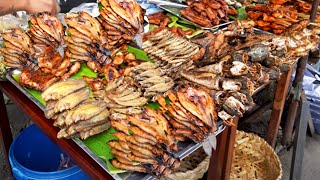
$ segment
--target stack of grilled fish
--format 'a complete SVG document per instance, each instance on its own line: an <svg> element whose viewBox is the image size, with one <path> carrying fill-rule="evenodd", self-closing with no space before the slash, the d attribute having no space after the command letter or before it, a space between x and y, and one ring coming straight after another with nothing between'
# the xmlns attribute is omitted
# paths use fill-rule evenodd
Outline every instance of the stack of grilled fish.
<svg viewBox="0 0 320 180"><path fill-rule="evenodd" d="M79 79L68 79L66 80L55 83L48 88L41 94L42 98L46 103L46 109L45 116L49 119L54 119L54 126L62 128L57 135L58 138L68 138L79 135L83 139L85 139L96 134L98 134L106 130L111 126L108 119L109 115L109 111L106 109L107 105L104 101L93 99L95 98L89 98L90 90L86 88L86 81Z"/></svg>
<svg viewBox="0 0 320 180"><path fill-rule="evenodd" d="M148 57L161 67L167 70L169 75L172 72L176 72L182 69L188 69L192 68L193 61L200 59L204 53L204 49L200 49L199 46L181 37L177 36L171 32L166 29L158 28L158 29L144 35L142 47L144 51L148 53Z"/></svg>
<svg viewBox="0 0 320 180"><path fill-rule="evenodd" d="M134 0L126 0L122 1L110 0L100 0L99 4L100 6L100 13L99 20L106 31L106 36L108 40L108 44L109 48L120 46L122 44L132 41L135 35L140 34L143 30L142 24L143 22L143 13L141 8L138 3Z"/></svg>
<svg viewBox="0 0 320 180"><path fill-rule="evenodd" d="M217 113L217 109L214 101L207 92L202 89L197 89L188 85L187 87L180 88L180 90L176 92L169 90L167 93L170 100L169 104L166 103L164 96L158 94L157 99L160 105L163 112L168 112L164 114L174 129L173 128L172 133L177 140L182 141L187 139L191 139L196 142L201 142L206 137L217 130L216 120L218 119Z"/></svg>
<svg viewBox="0 0 320 180"><path fill-rule="evenodd" d="M30 16L29 21L31 23L29 27L29 33L32 40L36 49L39 48L49 46L53 46L51 47L57 48L62 45L63 45L63 41L64 29L62 23L56 18L58 17L53 16L48 13L38 13L40 14Z"/></svg>
<svg viewBox="0 0 320 180"><path fill-rule="evenodd" d="M108 47L106 47L106 37L102 35L104 33L101 25L97 19L93 17L89 14L85 12L80 12L76 13L67 13L65 16L65 20L68 26L66 32L66 36L64 37L66 46L66 51L65 56L66 56L77 61L85 61L83 62L92 61L97 61L103 64L109 59L109 54Z"/></svg>
<svg viewBox="0 0 320 180"><path fill-rule="evenodd" d="M130 75L136 82L145 92L144 91L144 96L148 97L149 96L153 96L157 94L158 93L164 93L170 89L174 86L174 82L172 78L169 77L164 75L165 71L158 67L158 65L154 63L148 62L144 62L132 68L131 71Z"/></svg>
<svg viewBox="0 0 320 180"><path fill-rule="evenodd" d="M179 166L179 161L171 156L172 152L179 150L177 144L180 141L185 141L190 139L196 142L201 142L206 137L217 130L216 121L218 117L214 101L207 92L201 89L197 89L192 87L182 87L178 92L168 91L168 96L170 100L169 105L162 94L158 94L157 98L162 110L154 110L146 107L143 113L121 116L111 116L111 126L117 129L119 132L112 134L118 138L118 141L112 141L108 143L111 147L111 151L116 157L110 162L117 168L133 171L152 173L158 176L167 174ZM140 164L133 164L135 162Z"/></svg>
<svg viewBox="0 0 320 180"><path fill-rule="evenodd" d="M7 66L13 68L17 68L21 69L29 66L36 69L38 67L31 60L30 54L31 56L32 49L31 44L32 46L31 40L28 35L19 28L13 28L15 29L8 30L1 33L1 37L2 37L4 42L3 42L1 47L0 48L0 54L4 57L4 61L3 63Z"/></svg>
<svg viewBox="0 0 320 180"><path fill-rule="evenodd" d="M180 11L182 16L187 19L203 27L207 27L209 28L219 24L223 22L228 22L228 6L225 0L186 0L186 5L187 3L188 7L181 10Z"/></svg>
<svg viewBox="0 0 320 180"><path fill-rule="evenodd" d="M107 107L110 108L111 113L111 117L122 119L126 118L127 113L128 114L139 114L143 112L141 108L143 106L148 103L148 99L144 97L143 98L143 94L140 89L134 86L134 82L132 78L130 77L126 77L122 76L107 84L109 85L105 86L105 89L98 91L94 92L94 96L98 99L103 100L107 103Z"/></svg>
<svg viewBox="0 0 320 180"><path fill-rule="evenodd" d="M112 141L108 143L111 147L111 152L116 156L111 162L115 167L127 170L152 173L156 175L164 175L170 173L171 170L179 166L179 161L170 156L170 151L177 151L177 146L176 141L172 135L172 131L169 124L168 120L163 116L161 111L157 111L149 108L146 108L144 113L142 114L128 116L124 119L113 118L110 124L120 132L112 134L117 137L119 141ZM140 163L137 165L133 164L135 163Z"/></svg>

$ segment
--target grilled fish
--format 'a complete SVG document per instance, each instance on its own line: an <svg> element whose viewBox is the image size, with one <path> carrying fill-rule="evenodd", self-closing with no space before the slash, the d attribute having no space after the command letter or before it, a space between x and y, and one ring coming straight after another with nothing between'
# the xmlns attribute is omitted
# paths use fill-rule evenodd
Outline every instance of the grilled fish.
<svg viewBox="0 0 320 180"><path fill-rule="evenodd" d="M73 122L77 122L82 120L86 120L91 118L106 109L107 105L104 101L95 101L95 102L80 104L74 111L71 118L72 118L71 124ZM68 125L70 125L70 121L69 121L65 123Z"/></svg>
<svg viewBox="0 0 320 180"><path fill-rule="evenodd" d="M78 90L85 87L86 86L86 82L84 80L78 79L71 79L71 78L64 81L62 81L55 83L45 90L41 95L42 99L45 101L53 100L57 100Z"/></svg>
<svg viewBox="0 0 320 180"><path fill-rule="evenodd" d="M183 77L192 82L197 83L206 87L210 89L216 90L220 90L221 89L220 85L221 77L220 77L216 74L211 73L193 72L184 72L184 71L180 73L182 77Z"/></svg>
<svg viewBox="0 0 320 180"><path fill-rule="evenodd" d="M110 124L108 123L104 123L104 124L96 126L92 128L88 131L84 132L80 132L80 138L83 139L87 139L88 137L96 135L105 131L110 127Z"/></svg>
<svg viewBox="0 0 320 180"><path fill-rule="evenodd" d="M83 101L89 98L90 92L90 90L86 88L82 88L84 89L79 90L64 97L57 102L54 109L55 113L64 111L65 110L71 109L75 107Z"/></svg>

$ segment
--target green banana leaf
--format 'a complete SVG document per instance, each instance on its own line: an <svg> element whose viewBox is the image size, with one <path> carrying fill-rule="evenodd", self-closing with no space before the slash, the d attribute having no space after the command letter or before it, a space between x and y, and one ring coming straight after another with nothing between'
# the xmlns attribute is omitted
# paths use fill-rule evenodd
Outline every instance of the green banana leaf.
<svg viewBox="0 0 320 180"><path fill-rule="evenodd" d="M176 16L172 14L168 13L167 16L171 19L171 23L167 25L169 26L167 27L178 27L185 31L190 30L192 30L194 32L196 28L195 26L186 21L179 21L182 22L186 22L188 23L183 23L183 25L179 24L178 23L179 18Z"/></svg>
<svg viewBox="0 0 320 180"><path fill-rule="evenodd" d="M128 46L127 51L127 52L135 54L137 60L148 61L148 62L152 62L152 60L150 60L146 53L147 52L145 52L142 50L135 48L131 46Z"/></svg>
<svg viewBox="0 0 320 180"><path fill-rule="evenodd" d="M114 158L114 156L111 152L111 148L107 143L112 140L118 140L117 137L111 135L115 132L117 131L115 129L111 127L106 132L99 134L95 136L90 137L87 139L83 141L86 146L90 149L91 149L93 153L105 161L110 172L111 173L115 174L116 173L121 173L126 172L126 171L116 168L108 161Z"/></svg>
<svg viewBox="0 0 320 180"><path fill-rule="evenodd" d="M238 9L237 10L238 14L237 12L238 15L237 20L244 20L248 18L248 16L246 12L246 6L245 6L243 7L242 7Z"/></svg>
<svg viewBox="0 0 320 180"><path fill-rule="evenodd" d="M159 27L159 26L153 24L149 24L149 32Z"/></svg>

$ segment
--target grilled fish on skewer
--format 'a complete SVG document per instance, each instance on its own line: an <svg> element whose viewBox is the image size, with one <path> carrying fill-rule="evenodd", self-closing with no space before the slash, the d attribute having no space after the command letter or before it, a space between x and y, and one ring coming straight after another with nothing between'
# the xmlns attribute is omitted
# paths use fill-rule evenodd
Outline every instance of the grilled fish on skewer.
<svg viewBox="0 0 320 180"><path fill-rule="evenodd" d="M143 166L137 165L128 165L120 163L118 160L114 159L112 160L111 161L112 165L116 167L116 168L123 169L131 171L146 172L147 172L145 168Z"/></svg>
<svg viewBox="0 0 320 180"><path fill-rule="evenodd" d="M117 155L115 155L115 157L120 163L128 165L133 165L133 162L132 161Z"/></svg>
<svg viewBox="0 0 320 180"><path fill-rule="evenodd" d="M129 152L130 154L130 150L127 150L121 147L120 143L117 141L109 141L107 144L111 147L116 149L117 150L121 151L128 154Z"/></svg>
<svg viewBox="0 0 320 180"><path fill-rule="evenodd" d="M37 23L40 27L42 29L47 33L53 37L56 41L61 43L63 40L63 27L60 21L54 16L52 16L46 13L42 13L38 14L36 19Z"/></svg>

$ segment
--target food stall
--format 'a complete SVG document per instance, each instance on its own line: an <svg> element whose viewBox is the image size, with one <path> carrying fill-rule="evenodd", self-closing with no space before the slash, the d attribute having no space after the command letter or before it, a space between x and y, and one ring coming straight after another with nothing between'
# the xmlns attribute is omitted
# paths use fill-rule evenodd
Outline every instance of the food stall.
<svg viewBox="0 0 320 180"><path fill-rule="evenodd" d="M2 62L6 67L6 81L0 81L0 89L5 94L26 113L41 130L63 150L90 176L95 179L152 179L170 174L180 165L180 161L202 146L207 154L211 156L207 179L229 179L238 120L247 113L254 113L257 108L254 97L273 81L278 81L274 99L267 141L270 145L274 146L289 85L293 67L301 57L308 57L309 51L317 49L319 41L318 29L311 30L307 28L310 24L308 14L312 8L306 2L285 6L280 6L286 2L276 2L270 1L268 5L242 5L238 3L219 0L203 1L187 1L182 4L170 2L153 1L164 12L150 13L150 8L145 10L135 0L127 1L123 4L113 0L101 0L96 4L99 14L81 10L64 14L62 20L45 12L29 16L27 30L15 28L2 32L2 46L0 51L3 58ZM11 134L3 98L1 95L1 137L7 151L11 141ZM306 63L306 58L302 58L298 64ZM244 10L248 13L247 20L243 20L245 15ZM288 15L294 8L298 11Z"/></svg>

